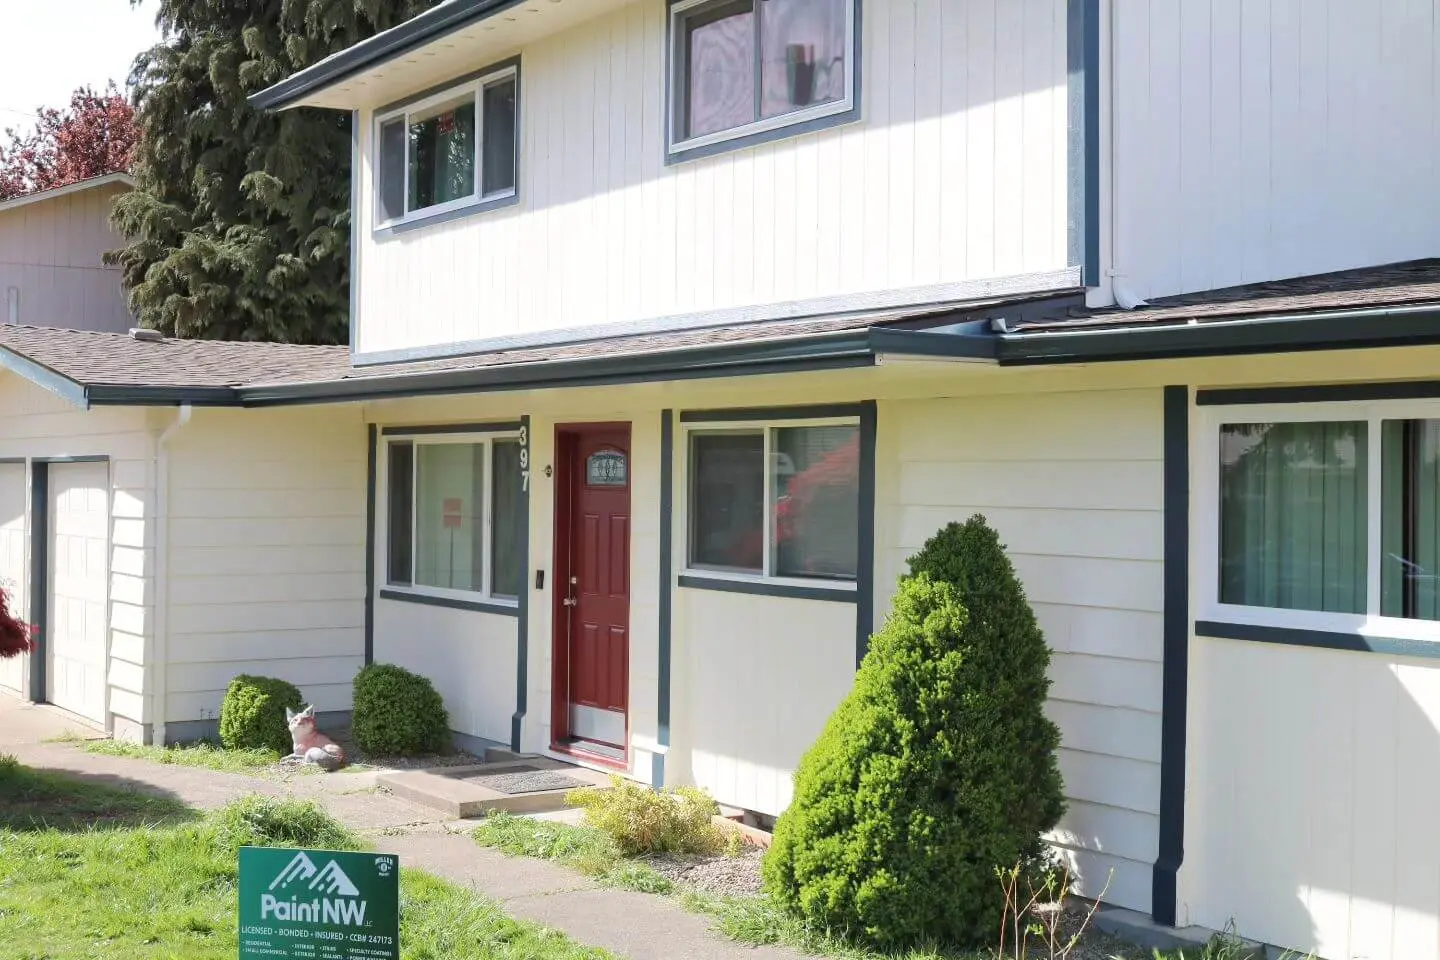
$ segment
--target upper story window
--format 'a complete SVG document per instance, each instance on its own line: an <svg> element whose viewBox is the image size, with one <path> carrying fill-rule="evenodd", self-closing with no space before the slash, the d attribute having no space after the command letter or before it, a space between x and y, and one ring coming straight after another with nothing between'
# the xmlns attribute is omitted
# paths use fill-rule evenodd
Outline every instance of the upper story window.
<svg viewBox="0 0 1440 960"><path fill-rule="evenodd" d="M696 151L713 152L717 145L739 145L780 135L787 128L805 124L807 129L819 121L841 122L853 117L856 104L856 0L679 0L671 8L669 153L673 159Z"/></svg>
<svg viewBox="0 0 1440 960"><path fill-rule="evenodd" d="M488 207L513 200L517 190L518 124L518 66L511 65L434 95L377 116L377 226L391 227L452 212Z"/></svg>

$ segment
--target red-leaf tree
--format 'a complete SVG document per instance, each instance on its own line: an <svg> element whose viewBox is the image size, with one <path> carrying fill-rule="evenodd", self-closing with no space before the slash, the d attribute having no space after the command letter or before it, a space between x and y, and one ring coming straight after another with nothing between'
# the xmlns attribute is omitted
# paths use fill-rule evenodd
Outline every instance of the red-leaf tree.
<svg viewBox="0 0 1440 960"><path fill-rule="evenodd" d="M0 659L17 656L32 649L32 628L9 609L13 596L4 587L0 587Z"/></svg>
<svg viewBox="0 0 1440 960"><path fill-rule="evenodd" d="M139 133L132 107L112 83L101 94L86 86L76 90L66 109L46 108L37 111L35 129L26 135L11 128L4 133L8 143L0 144L0 200L64 186L111 173L128 172Z"/></svg>

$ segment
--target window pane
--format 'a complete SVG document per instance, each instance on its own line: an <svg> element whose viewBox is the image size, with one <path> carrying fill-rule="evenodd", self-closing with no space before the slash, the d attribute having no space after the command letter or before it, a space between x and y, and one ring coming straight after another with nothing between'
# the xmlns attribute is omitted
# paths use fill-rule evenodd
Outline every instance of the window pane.
<svg viewBox="0 0 1440 960"><path fill-rule="evenodd" d="M761 572L763 555L764 441L762 433L712 434L691 436L690 563L696 565Z"/></svg>
<svg viewBox="0 0 1440 960"><path fill-rule="evenodd" d="M772 117L843 98L845 94L846 44L846 5L853 0L765 0L761 4L762 90L761 117Z"/></svg>
<svg viewBox="0 0 1440 960"><path fill-rule="evenodd" d="M1434 420L1385 421L1382 426L1382 504L1381 611L1383 615L1428 620L1440 620L1440 421Z"/></svg>
<svg viewBox="0 0 1440 960"><path fill-rule="evenodd" d="M380 221L386 221L402 217L404 213L406 174L406 149L407 145L404 118L399 118L382 124L380 135L379 191L380 209Z"/></svg>
<svg viewBox="0 0 1440 960"><path fill-rule="evenodd" d="M387 472L388 500L388 522L387 535L388 559L387 578L389 583L409 585L412 581L413 446L410 442L397 442L389 444Z"/></svg>
<svg viewBox="0 0 1440 960"><path fill-rule="evenodd" d="M1220 598L1223 603L1361 614L1366 609L1366 534L1367 430L1363 422L1321 422L1225 425L1220 432Z"/></svg>
<svg viewBox="0 0 1440 960"><path fill-rule="evenodd" d="M740 0L709 8L682 20L685 95L680 126L686 137L696 137L750 123L756 120L756 71L755 26L752 0Z"/></svg>
<svg viewBox="0 0 1440 960"><path fill-rule="evenodd" d="M411 212L473 195L475 190L475 116L473 96L467 95L410 117L409 131L411 146L409 186L409 208Z"/></svg>
<svg viewBox="0 0 1440 960"><path fill-rule="evenodd" d="M516 185L516 80L512 77L487 85L483 91L483 133L482 194L487 195L513 190Z"/></svg>
<svg viewBox="0 0 1440 960"><path fill-rule="evenodd" d="M856 576L858 547L858 490L859 430L856 426L782 428L774 430L772 459L773 529L773 567L776 575L852 579Z"/></svg>
<svg viewBox="0 0 1440 960"><path fill-rule="evenodd" d="M483 591L483 520L484 445L480 444L422 444L418 446L415 581L417 585L469 591Z"/></svg>
<svg viewBox="0 0 1440 960"><path fill-rule="evenodd" d="M523 585L526 562L521 552L525 507L522 489L521 447L518 441L496 441L493 446L492 593L497 596L517 597Z"/></svg>

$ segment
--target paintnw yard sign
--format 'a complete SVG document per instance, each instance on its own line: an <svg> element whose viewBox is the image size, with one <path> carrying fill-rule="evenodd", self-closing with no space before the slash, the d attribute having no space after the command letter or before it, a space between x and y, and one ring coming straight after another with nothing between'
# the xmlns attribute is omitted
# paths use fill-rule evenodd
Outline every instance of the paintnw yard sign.
<svg viewBox="0 0 1440 960"><path fill-rule="evenodd" d="M239 960L399 960L399 858L387 855L273 848L242 847L239 852L240 939Z"/></svg>

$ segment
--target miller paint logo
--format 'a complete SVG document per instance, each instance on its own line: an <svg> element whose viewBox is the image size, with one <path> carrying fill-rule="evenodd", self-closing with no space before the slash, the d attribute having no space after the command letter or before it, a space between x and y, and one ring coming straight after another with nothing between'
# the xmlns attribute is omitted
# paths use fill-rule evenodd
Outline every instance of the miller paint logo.
<svg viewBox="0 0 1440 960"><path fill-rule="evenodd" d="M361 892L333 859L320 869L304 852L299 852L274 879L261 897L261 919L359 926L364 924L367 903L359 898Z"/></svg>

